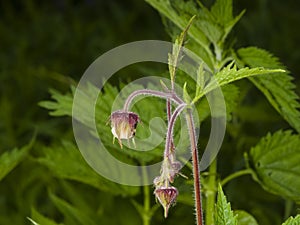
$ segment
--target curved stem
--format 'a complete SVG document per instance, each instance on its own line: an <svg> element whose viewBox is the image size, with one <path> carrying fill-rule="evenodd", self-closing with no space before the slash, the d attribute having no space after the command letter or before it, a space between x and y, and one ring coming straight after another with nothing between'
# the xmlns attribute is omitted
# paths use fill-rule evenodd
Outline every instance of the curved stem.
<svg viewBox="0 0 300 225"><path fill-rule="evenodd" d="M191 143L191 147L193 166L194 186L195 195L195 199L196 219L197 225L203 225L203 214L202 210L201 193L200 177L199 162L197 146L197 142L196 138L195 127L192 115L191 109L187 109L186 117L188 128Z"/></svg>
<svg viewBox="0 0 300 225"><path fill-rule="evenodd" d="M173 101L178 104L180 104L185 103L173 92L167 93L159 91L146 89L141 89L143 90L138 90L131 93L126 100L123 109L124 111L128 111L131 104L134 98L140 95L146 95L158 97L166 99L169 99Z"/></svg>
<svg viewBox="0 0 300 225"><path fill-rule="evenodd" d="M170 98L169 100L168 98L166 103L167 109L167 119L168 125L171 119L172 111ZM173 139L173 135L171 138L172 139L171 142L171 151L175 151L174 143Z"/></svg>
<svg viewBox="0 0 300 225"><path fill-rule="evenodd" d="M254 172L250 169L243 169L245 170L241 170L229 175L230 176L228 176L221 181L221 185L223 186L229 182L230 181L238 177L245 175L251 174Z"/></svg>
<svg viewBox="0 0 300 225"><path fill-rule="evenodd" d="M171 117L168 124L168 128L167 132L165 148L164 154L164 158L169 158L170 150L172 150L173 131L176 120L184 108L185 108L186 104L181 104L176 108Z"/></svg>

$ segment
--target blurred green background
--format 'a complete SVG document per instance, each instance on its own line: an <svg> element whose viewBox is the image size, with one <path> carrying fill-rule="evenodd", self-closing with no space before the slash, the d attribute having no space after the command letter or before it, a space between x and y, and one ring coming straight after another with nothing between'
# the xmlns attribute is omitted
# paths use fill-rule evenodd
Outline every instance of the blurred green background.
<svg viewBox="0 0 300 225"><path fill-rule="evenodd" d="M53 118L48 115L48 111L39 107L37 102L50 98L49 89L55 89L65 92L69 90L70 84L76 84L87 67L99 56L105 52L119 45L133 41L148 39L171 40L164 28L160 15L143 0L113 0L109 1L99 0L72 1L68 0L36 1L32 0L24 1L10 1L0 0L0 6L0 154L16 147L20 147L29 142L36 130L37 134L36 143L32 155L39 154L39 146L50 146L64 138L69 139L73 138L70 118ZM300 81L299 77L300 71L300 32L298 28L300 23L300 11L295 0L259 0L247 1L235 0L234 5L236 13L246 8L247 12L235 28L236 47L254 45L270 51L282 61L293 75L298 86ZM43 168L30 163L30 158L15 169L10 175L0 182L0 225L6 225L9 217L13 224L24 224L24 218L30 214L31 201L35 201L35 205L44 206L42 211L53 210L47 206L49 200L44 198L47 187L43 187L38 195L33 198L31 192L36 186L36 182L28 182L26 191L18 193L19 184L23 184L27 177L37 169L42 171ZM128 72L126 81L130 81L134 76L134 70ZM210 5L213 1L202 1L206 5ZM179 213L182 208L178 207ZM87 191L94 191L87 188Z"/></svg>
<svg viewBox="0 0 300 225"><path fill-rule="evenodd" d="M98 1L94 0L78 1L36 1L30 0L28 1L1 1L0 10L0 66L1 92L0 113L1 151L26 143L31 135L34 127L40 127L39 132L46 142L59 132L69 130L70 123L62 125L65 121L56 122L50 121L46 111L39 108L36 103L49 97L48 90L54 88L61 90L67 90L72 82L78 81L85 70L97 57L114 47L128 42L147 39L170 40L165 31L159 14L145 2L140 0L112 1ZM234 31L237 38L236 46L245 46L254 45L265 49L275 54L287 67L297 80L300 69L299 63L300 59L300 30L296 28L300 23L300 13L293 0L282 1L278 0L257 0L255 1L234 1L236 12L246 9L246 13L237 26ZM212 1L208 1L206 5L210 5ZM52 129L44 129L49 125Z"/></svg>

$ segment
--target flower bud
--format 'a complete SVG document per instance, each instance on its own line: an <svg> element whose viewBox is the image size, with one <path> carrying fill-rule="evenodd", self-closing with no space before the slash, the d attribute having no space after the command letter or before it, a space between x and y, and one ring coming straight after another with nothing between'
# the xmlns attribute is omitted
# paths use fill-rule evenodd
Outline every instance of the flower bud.
<svg viewBox="0 0 300 225"><path fill-rule="evenodd" d="M168 211L171 205L175 202L178 195L178 192L176 188L172 186L168 187L160 187L155 190L154 193L156 197L159 201L162 206L163 206L164 210L164 213L165 219L168 215Z"/></svg>
<svg viewBox="0 0 300 225"><path fill-rule="evenodd" d="M111 114L110 118L111 126L111 131L114 137L113 140L113 144L116 137L117 138L121 148L122 148L122 139L127 139L127 140L132 138L134 144L135 144L134 139L133 139L135 135L137 123L141 121L138 115L132 112L118 111L116 111Z"/></svg>

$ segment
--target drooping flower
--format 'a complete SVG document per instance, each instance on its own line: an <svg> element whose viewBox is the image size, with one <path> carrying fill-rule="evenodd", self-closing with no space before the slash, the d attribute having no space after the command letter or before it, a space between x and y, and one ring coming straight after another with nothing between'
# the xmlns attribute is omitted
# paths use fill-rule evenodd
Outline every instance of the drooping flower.
<svg viewBox="0 0 300 225"><path fill-rule="evenodd" d="M123 111L119 110L121 111L116 111L112 113L110 117L111 127L111 131L114 137L113 138L113 144L115 140L116 137L118 140L119 144L121 148L123 147L122 143L122 139L128 139L126 140L132 139L134 145L135 145L134 138L136 130L137 125L140 121L139 117L136 113Z"/></svg>
<svg viewBox="0 0 300 225"><path fill-rule="evenodd" d="M154 192L155 195L158 200L163 207L164 209L164 215L165 219L168 215L168 212L171 205L174 204L178 195L178 190L174 187L173 186L165 187L161 186L161 187L156 188Z"/></svg>

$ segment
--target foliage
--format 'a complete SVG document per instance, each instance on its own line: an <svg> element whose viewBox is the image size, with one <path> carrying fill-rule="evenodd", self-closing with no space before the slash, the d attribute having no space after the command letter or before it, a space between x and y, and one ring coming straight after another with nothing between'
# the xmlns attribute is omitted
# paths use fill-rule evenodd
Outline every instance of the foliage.
<svg viewBox="0 0 300 225"><path fill-rule="evenodd" d="M74 141L70 122L74 92L80 76L89 63L101 53L121 43L139 39L162 39L163 30L156 14L146 3L136 0L130 0L130 3L119 2L97 3L93 1L38 3L32 0L21 3L5 1L1 3L0 30L2 35L0 59L1 64L0 131L1 148L0 163L0 224L38 224L42 225L69 224L116 224L121 225L150 224L193 224L191 168L189 162L181 172L190 178L177 177L176 182L179 193L176 207L171 210L168 220L164 220L162 213L154 199L152 187L129 187L111 182L97 174L83 159ZM199 147L201 155L209 136L210 126L210 110L205 95L220 85L226 101L227 115L227 131L222 148L213 166L201 174L204 210L206 217L216 225L229 224L251 225L300 224L297 208L300 201L299 165L300 119L300 105L294 78L280 60L264 49L256 47L237 47L234 41L248 45L251 38L243 36L246 30L251 34L258 23L249 24L250 19L244 10L235 15L238 3L233 4L232 0L217 0L211 4L203 1L145 0L160 13L168 32L175 43L179 32L185 29L190 19L196 15L182 44L200 57L198 76L194 81L181 71L176 71L176 82L185 89L184 97L196 106L201 124ZM119 77L113 77L100 93L96 107L96 117L99 135L114 157L127 163L135 165L153 164L161 159L163 144L159 144L151 151L132 151L126 148L122 150L113 144L109 126L105 126L112 104L121 90L125 99L132 91L145 88L161 90L161 84L149 83L146 87L136 84L125 90L121 88L141 74L149 75L160 74L163 79L166 75L161 68L145 64L126 68ZM155 98L149 97L137 102L132 110L140 115L143 124L137 128L137 137L146 138L149 143L163 143L166 126L160 121L150 120L156 117L164 118L165 103ZM293 70L297 65L295 48L290 48L291 58L283 58L284 63L292 59ZM176 123L174 135L175 142L181 137L180 126ZM270 32L269 47L278 42L277 36ZM87 125L91 122L85 116L75 119ZM91 96L99 91L92 84L89 88ZM189 144L187 137L182 145L183 153ZM110 165L106 166L115 173L123 173ZM87 108L87 102L82 102L82 110ZM34 129L38 134L31 140ZM263 34L255 34L253 40ZM175 63L179 59L169 59ZM214 80L206 78L214 75Z"/></svg>
<svg viewBox="0 0 300 225"><path fill-rule="evenodd" d="M300 185L298 177L300 169L298 163L300 158L299 149L300 139L299 135L292 135L290 131L279 131L272 135L270 133L265 137L254 147L250 151L251 164L253 165L255 172L254 178L267 190L271 192L292 200L296 202L300 201L299 197L300 195L299 191Z"/></svg>
<svg viewBox="0 0 300 225"><path fill-rule="evenodd" d="M234 216L232 209L231 211L230 203L228 203L224 194L220 185L218 188L218 194L216 206L215 215L215 223L221 225L237 225L237 218L238 217Z"/></svg>

